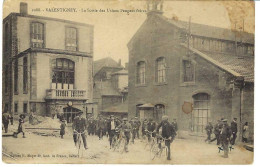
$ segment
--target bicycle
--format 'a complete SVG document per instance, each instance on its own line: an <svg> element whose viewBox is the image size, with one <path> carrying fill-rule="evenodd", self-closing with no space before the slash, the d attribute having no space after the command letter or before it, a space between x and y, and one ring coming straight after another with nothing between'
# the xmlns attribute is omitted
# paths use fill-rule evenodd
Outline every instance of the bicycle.
<svg viewBox="0 0 260 167"><path fill-rule="evenodd" d="M150 139L150 142L148 137L147 141L145 145L145 150L147 147L148 146L149 146L149 150L153 149L152 148L157 142L155 137L152 137L152 134L156 132L150 132L147 130L146 129L146 134L149 135Z"/></svg>
<svg viewBox="0 0 260 167"><path fill-rule="evenodd" d="M117 133L113 136L112 141L112 147L113 151L115 151L119 149L121 141L122 141L122 133L121 132L117 130L115 133Z"/></svg>
<svg viewBox="0 0 260 167"><path fill-rule="evenodd" d="M82 154L80 155L83 156L83 150L81 149L82 147L81 148L82 142L82 134L86 133L85 132L85 131L80 133L75 130L74 132L77 134L76 140L77 138L76 145L76 146L78 150L78 157L80 153L80 149L81 151Z"/></svg>
<svg viewBox="0 0 260 167"><path fill-rule="evenodd" d="M162 155L168 157L168 148L165 144L165 140L166 141L171 139L167 139L160 136L157 136L158 140L158 143L153 146L150 151L150 156L153 161L157 156L158 158L162 156Z"/></svg>

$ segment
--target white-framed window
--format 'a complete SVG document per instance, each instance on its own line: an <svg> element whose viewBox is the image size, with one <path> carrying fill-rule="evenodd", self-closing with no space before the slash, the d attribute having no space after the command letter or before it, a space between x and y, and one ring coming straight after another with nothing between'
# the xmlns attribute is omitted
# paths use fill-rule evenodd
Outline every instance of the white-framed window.
<svg viewBox="0 0 260 167"><path fill-rule="evenodd" d="M74 82L75 64L74 62L68 59L62 58L57 58L59 59L54 59L52 62L52 82L55 86L55 89L73 89Z"/></svg>
<svg viewBox="0 0 260 167"><path fill-rule="evenodd" d="M203 133L205 132L205 128L210 118L210 96L206 93L199 93L195 95L193 95L193 104L192 121L192 131L196 132Z"/></svg>
<svg viewBox="0 0 260 167"><path fill-rule="evenodd" d="M143 61L141 61L137 63L137 68L136 79L136 83L139 84L145 84L145 70L146 66L145 68L145 62Z"/></svg>
<svg viewBox="0 0 260 167"><path fill-rule="evenodd" d="M44 24L39 22L32 22L31 25L31 46L35 48L44 48Z"/></svg>
<svg viewBox="0 0 260 167"><path fill-rule="evenodd" d="M77 51L77 29L72 27L66 27L66 49L68 50Z"/></svg>
<svg viewBox="0 0 260 167"><path fill-rule="evenodd" d="M165 58L163 57L159 57L161 58L156 59L156 75L155 79L156 83L162 83L166 82L166 65Z"/></svg>

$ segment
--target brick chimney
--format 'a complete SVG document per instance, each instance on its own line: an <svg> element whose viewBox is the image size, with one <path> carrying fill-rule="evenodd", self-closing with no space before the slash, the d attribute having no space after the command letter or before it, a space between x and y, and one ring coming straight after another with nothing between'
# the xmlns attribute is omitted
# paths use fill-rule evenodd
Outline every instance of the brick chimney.
<svg viewBox="0 0 260 167"><path fill-rule="evenodd" d="M27 3L23 2L20 2L20 14L25 15L29 14L28 13L28 7Z"/></svg>

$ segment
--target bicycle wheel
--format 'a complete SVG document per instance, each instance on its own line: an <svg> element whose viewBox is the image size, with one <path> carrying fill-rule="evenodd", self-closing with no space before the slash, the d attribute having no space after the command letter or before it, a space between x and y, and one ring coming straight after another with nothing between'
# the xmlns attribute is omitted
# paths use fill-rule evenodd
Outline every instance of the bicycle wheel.
<svg viewBox="0 0 260 167"><path fill-rule="evenodd" d="M151 160L152 160L159 156L160 154L160 150L158 146L159 145L155 145L151 148L150 152L150 156Z"/></svg>

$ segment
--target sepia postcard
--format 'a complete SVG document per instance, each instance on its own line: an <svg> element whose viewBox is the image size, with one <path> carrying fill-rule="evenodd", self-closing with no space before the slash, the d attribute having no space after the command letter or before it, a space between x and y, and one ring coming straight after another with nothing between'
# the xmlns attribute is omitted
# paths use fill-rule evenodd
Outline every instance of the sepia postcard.
<svg viewBox="0 0 260 167"><path fill-rule="evenodd" d="M2 42L2 162L10 164L192 164L252 164L254 160L254 79L255 3L251 1L214 1L120 0L7 0L3 2Z"/></svg>

